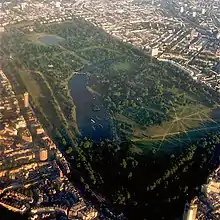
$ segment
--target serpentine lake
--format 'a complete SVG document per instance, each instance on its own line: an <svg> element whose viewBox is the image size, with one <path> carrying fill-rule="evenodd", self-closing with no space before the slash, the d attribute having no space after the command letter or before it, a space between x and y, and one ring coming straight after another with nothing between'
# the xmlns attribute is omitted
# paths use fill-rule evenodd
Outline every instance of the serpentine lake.
<svg viewBox="0 0 220 220"><path fill-rule="evenodd" d="M70 92L75 105L76 105L76 117L79 130L82 136L90 138L95 141L98 141L102 139L112 139L112 120L105 107L104 107L102 98L98 95L90 92L87 88L87 80L86 75L82 74L78 74L71 79L69 83Z"/></svg>

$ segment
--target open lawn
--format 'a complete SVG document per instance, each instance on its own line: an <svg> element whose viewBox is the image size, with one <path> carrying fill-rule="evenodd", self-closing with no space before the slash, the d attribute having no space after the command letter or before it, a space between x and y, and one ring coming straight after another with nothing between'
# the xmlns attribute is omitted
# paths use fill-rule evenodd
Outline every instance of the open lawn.
<svg viewBox="0 0 220 220"><path fill-rule="evenodd" d="M174 149L183 147L190 143L197 141L206 134L219 128L220 128L220 120L218 117L214 117L213 113L220 113L220 109L209 109L203 106L199 105L197 106L188 106L188 108L183 108L181 112L174 117L169 121L164 123L161 125L157 125L151 126L145 129L140 129L136 124L131 121L127 120L126 123L129 123L132 127L133 133L129 132L132 141L134 142L144 150L148 151L153 149L154 151L163 150Z"/></svg>
<svg viewBox="0 0 220 220"><path fill-rule="evenodd" d="M118 62L117 64L117 62L112 65L113 70L118 71L126 71L130 69L130 63L126 62Z"/></svg>
<svg viewBox="0 0 220 220"><path fill-rule="evenodd" d="M145 152L152 151L157 152L158 150L163 151L171 151L174 149L183 147L198 140L202 137L207 133L216 129L220 128L220 118L218 117L220 113L220 109L218 108L211 109L199 104L196 105L190 105L182 107L179 106L178 108L173 110L171 118L168 122L165 122L160 125L155 125L147 127L142 126L136 123L130 119L122 115L118 114L115 115L115 120L119 123L125 124L125 128L121 130L129 136L131 140L135 143ZM149 111L157 111L159 110L152 108L148 108Z"/></svg>

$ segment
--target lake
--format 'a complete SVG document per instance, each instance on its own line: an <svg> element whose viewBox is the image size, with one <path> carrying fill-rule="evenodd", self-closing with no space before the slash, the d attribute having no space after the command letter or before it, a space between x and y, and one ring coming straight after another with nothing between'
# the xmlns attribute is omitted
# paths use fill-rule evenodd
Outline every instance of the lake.
<svg viewBox="0 0 220 220"><path fill-rule="evenodd" d="M100 96L93 93L89 92L87 88L86 89L87 84L87 80L86 75L79 74L70 79L69 86L74 103L76 106L76 116L78 127L82 136L90 138L95 141L98 141L102 139L112 139L112 120L108 112L104 106L102 98Z"/></svg>
<svg viewBox="0 0 220 220"><path fill-rule="evenodd" d="M47 36L40 37L39 40L40 41L45 44L51 45L55 45L56 44L62 40L63 39L59 37L54 35L45 35Z"/></svg>

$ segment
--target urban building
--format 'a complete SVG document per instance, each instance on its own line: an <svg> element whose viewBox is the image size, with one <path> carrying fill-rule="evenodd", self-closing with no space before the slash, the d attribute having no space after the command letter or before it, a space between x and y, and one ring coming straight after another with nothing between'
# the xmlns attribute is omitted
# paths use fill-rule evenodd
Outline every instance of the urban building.
<svg viewBox="0 0 220 220"><path fill-rule="evenodd" d="M152 48L151 51L151 56L153 57L157 57L159 53L159 52L158 48Z"/></svg>
<svg viewBox="0 0 220 220"><path fill-rule="evenodd" d="M26 91L24 94L24 105L26 109L29 105L29 95Z"/></svg>
<svg viewBox="0 0 220 220"><path fill-rule="evenodd" d="M40 149L39 156L40 154L40 161L46 161L48 158L48 153L47 149Z"/></svg>
<svg viewBox="0 0 220 220"><path fill-rule="evenodd" d="M197 198L195 198L189 203L187 202L185 206L185 208L182 220L196 220L196 217L198 205L196 204L197 200Z"/></svg>

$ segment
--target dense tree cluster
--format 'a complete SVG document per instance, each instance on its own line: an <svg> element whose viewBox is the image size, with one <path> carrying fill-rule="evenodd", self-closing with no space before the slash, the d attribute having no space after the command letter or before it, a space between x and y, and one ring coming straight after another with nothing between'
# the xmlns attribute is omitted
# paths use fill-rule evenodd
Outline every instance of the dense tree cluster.
<svg viewBox="0 0 220 220"><path fill-rule="evenodd" d="M86 189L90 188L101 194L110 200L111 204L119 211L123 211L131 219L136 219L138 212L138 219L173 219L182 214L185 201L199 192L201 184L205 184L207 176L219 162L220 138L219 139L220 132L210 134L191 146L187 146L186 150L179 155L156 155L151 154L143 155L132 152L133 145L131 142L115 143L103 141L98 144L86 139L79 142L78 147L78 153L70 160L73 168L73 179L80 180ZM77 179L75 173L80 172L81 178ZM71 152L67 152L70 159Z"/></svg>

